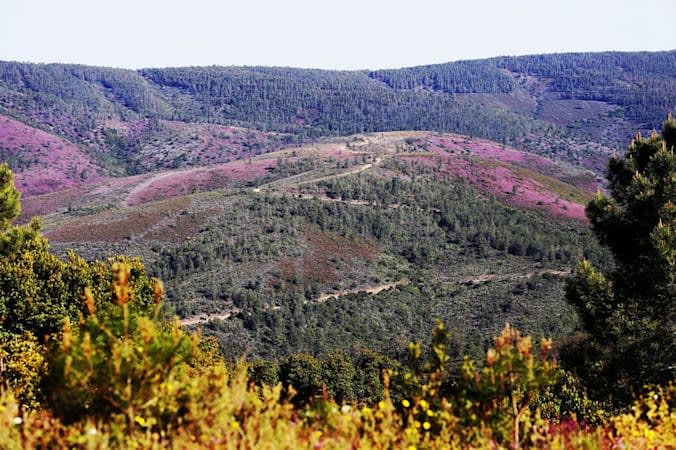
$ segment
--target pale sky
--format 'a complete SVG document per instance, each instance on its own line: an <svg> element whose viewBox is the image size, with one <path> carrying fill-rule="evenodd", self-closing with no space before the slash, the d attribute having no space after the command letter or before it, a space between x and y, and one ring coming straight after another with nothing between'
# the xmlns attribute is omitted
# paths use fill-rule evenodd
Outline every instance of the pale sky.
<svg viewBox="0 0 676 450"><path fill-rule="evenodd" d="M104 0L0 0L0 60L73 63L130 68L205 65L255 65L305 67L331 69L365 69L392 68L505 55L582 51L625 50L666 50L676 48L676 28L673 23L674 0L383 0Z"/></svg>

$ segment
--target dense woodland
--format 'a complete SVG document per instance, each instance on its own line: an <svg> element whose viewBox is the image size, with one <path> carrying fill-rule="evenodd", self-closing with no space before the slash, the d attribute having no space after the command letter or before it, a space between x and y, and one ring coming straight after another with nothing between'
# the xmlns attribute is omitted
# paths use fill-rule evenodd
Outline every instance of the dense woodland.
<svg viewBox="0 0 676 450"><path fill-rule="evenodd" d="M382 81L396 89L424 89L449 93L510 93L529 76L550 82L552 91L559 93L563 99L593 100L611 103L620 107L616 113L646 124L659 124L664 118L657 112L672 109L676 90L673 81L673 73L676 57L673 52L655 53L629 53L610 53L541 55L518 57L503 57L486 60L461 62L394 70L370 72L369 76Z"/></svg>

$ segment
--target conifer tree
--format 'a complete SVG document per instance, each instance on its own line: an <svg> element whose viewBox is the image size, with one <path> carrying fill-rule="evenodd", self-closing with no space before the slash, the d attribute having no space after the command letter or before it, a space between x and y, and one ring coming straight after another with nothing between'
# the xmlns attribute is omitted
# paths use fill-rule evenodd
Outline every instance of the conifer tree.
<svg viewBox="0 0 676 450"><path fill-rule="evenodd" d="M600 395L612 394L616 400L623 400L629 394L650 383L665 383L673 379L676 373L675 320L676 278L676 122L670 114L660 135L654 131L648 139L637 135L630 145L624 158L613 157L607 166L610 198L599 192L587 207L586 213L599 240L610 248L615 258L615 268L611 273L603 274L586 261L582 262L576 276L567 284L567 299L577 308L588 336L583 346L584 352L564 351L564 359L577 359L577 368Z"/></svg>
<svg viewBox="0 0 676 450"><path fill-rule="evenodd" d="M0 232L5 230L9 225L11 220L18 216L20 209L20 201L19 203L20 193L14 186L12 173L9 167L6 163L0 164Z"/></svg>

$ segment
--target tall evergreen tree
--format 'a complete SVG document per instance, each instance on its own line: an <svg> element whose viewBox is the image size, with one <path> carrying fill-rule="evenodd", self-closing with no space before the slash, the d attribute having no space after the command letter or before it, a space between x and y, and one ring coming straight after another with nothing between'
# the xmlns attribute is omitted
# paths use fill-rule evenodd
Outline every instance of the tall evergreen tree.
<svg viewBox="0 0 676 450"><path fill-rule="evenodd" d="M583 352L563 352L572 365L575 358L581 373L600 394L613 396L621 402L630 392L650 383L664 383L673 379L676 373L676 327L674 318L676 294L676 140L676 122L670 114L663 127L662 136L655 132L647 139L637 135L630 145L625 157L611 159L608 168L610 198L600 193L587 206L586 213L599 240L609 247L615 257L615 269L609 274L602 274L588 262L582 262L576 276L567 284L567 298L578 310L588 335Z"/></svg>
<svg viewBox="0 0 676 450"><path fill-rule="evenodd" d="M20 193L14 186L12 173L9 167L6 163L0 164L0 232L4 231L9 225L11 220L15 218L20 212Z"/></svg>

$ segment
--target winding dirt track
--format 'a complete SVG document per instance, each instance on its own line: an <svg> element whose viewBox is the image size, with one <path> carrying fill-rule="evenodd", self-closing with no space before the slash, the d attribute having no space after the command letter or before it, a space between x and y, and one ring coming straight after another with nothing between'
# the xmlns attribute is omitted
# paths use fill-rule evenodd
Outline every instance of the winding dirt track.
<svg viewBox="0 0 676 450"><path fill-rule="evenodd" d="M503 274L485 274L474 277L468 277L460 280L460 283L477 285L478 284L482 284L491 281L513 281L523 279L528 279L534 276L548 274L555 276L564 276L569 275L573 272L570 270L543 270L539 271L535 271L522 274L517 273Z"/></svg>
<svg viewBox="0 0 676 450"><path fill-rule="evenodd" d="M370 286L359 287L354 289L337 291L338 292L324 294L320 295L317 299L314 300L314 303L322 303L327 301L331 299L338 298L345 295L363 293L376 294L385 290L393 288L397 286L404 285L408 284L408 280L401 280L396 282L378 285Z"/></svg>
<svg viewBox="0 0 676 450"><path fill-rule="evenodd" d="M331 299L336 299L345 295L361 293L376 294L388 289L398 286L408 284L409 280L401 280L396 282L378 285L364 286L348 290L343 290L331 293L323 294L310 302L316 304L323 303ZM180 322L183 326L194 326L214 320L225 320L242 311L238 307L225 312L214 314L202 314L181 319ZM276 306L271 309L277 309Z"/></svg>
<svg viewBox="0 0 676 450"><path fill-rule="evenodd" d="M205 314L194 316L188 317L180 320L181 325L186 326L190 326L197 325L201 323L205 323L214 320L225 320L235 314L237 314L242 311L236 308L223 313L215 314Z"/></svg>
<svg viewBox="0 0 676 450"><path fill-rule="evenodd" d="M348 171L343 172L331 175L324 176L317 178L308 180L304 180L296 184L299 186L306 184L319 182L331 179L339 178L355 174L360 173L371 168L375 165L378 165L381 161L381 157L376 157L374 162L358 166L355 168Z"/></svg>
<svg viewBox="0 0 676 450"><path fill-rule="evenodd" d="M151 185L155 182L164 178L174 176L178 173L182 173L190 171L190 170L179 171L167 172L160 173L149 177L133 187L128 193L125 198L125 199L120 202L120 205L124 207L130 206L130 203L135 195L141 192Z"/></svg>

